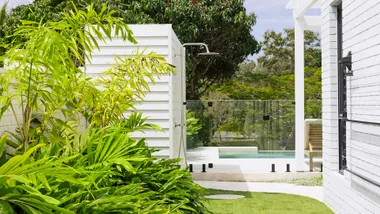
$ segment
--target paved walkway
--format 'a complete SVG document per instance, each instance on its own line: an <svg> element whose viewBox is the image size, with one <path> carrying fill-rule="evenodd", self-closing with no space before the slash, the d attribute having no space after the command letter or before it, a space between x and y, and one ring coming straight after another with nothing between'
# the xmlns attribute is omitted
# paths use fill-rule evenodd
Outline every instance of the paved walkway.
<svg viewBox="0 0 380 214"><path fill-rule="evenodd" d="M194 181L198 184L205 188L212 189L228 190L235 191L258 192L281 193L293 194L305 196L313 198L323 202L323 187L319 186L311 186L313 187L305 186L297 186L293 184L277 183L265 183L243 182L229 182L207 181Z"/></svg>

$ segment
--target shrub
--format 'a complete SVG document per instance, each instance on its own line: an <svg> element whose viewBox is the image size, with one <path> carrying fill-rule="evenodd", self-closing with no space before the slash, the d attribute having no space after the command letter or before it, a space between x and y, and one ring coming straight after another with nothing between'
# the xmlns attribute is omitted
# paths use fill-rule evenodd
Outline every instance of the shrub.
<svg viewBox="0 0 380 214"><path fill-rule="evenodd" d="M142 100L149 87L146 78L154 82L154 77L174 72L174 68L165 62L164 58L154 53L139 53L134 56L123 58L118 57L114 66L101 74L99 78L95 79L85 75L77 68L78 64L84 64L85 59L90 60L92 50L98 47L94 34L102 41L112 39L112 35L119 35L126 41L135 42L129 29L120 18L114 18L105 5L99 13L90 5L86 11L75 10L62 15L62 20L58 22L39 23L24 21L13 35L15 39L8 47L8 51L0 60L7 60L9 68L0 75L1 90L0 105L0 119L5 111L12 111L18 124L17 133L5 134L0 141L0 213L177 213L203 213L207 212L203 205L203 189L192 182L192 176L178 165L178 160L157 160L152 156L153 150L147 147L144 139L136 140L130 136L134 132L149 129L162 130L155 125L145 123L146 119L140 113L132 112L125 118L124 113L132 108L136 100ZM22 110L23 120L19 120L16 113L19 106ZM80 123L83 118L89 125L84 131ZM21 44L15 41L26 41Z"/></svg>

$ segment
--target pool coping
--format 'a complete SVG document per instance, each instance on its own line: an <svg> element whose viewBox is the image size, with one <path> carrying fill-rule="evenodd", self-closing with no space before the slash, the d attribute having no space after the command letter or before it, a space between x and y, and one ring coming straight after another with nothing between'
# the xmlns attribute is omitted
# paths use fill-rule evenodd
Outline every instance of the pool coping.
<svg viewBox="0 0 380 214"><path fill-rule="evenodd" d="M195 172L201 172L203 164L207 165L211 162L215 167L211 169L207 169L208 172L217 173L265 173L271 171L271 165L274 164L277 172L283 172L287 171L287 165L291 165L290 166L292 173L297 162L295 158L219 158L218 147L198 147L198 148L187 151L186 155L186 159L187 165L192 164ZM319 168L314 170L319 171L322 162L322 158L316 158L314 161L314 167ZM305 158L305 162L304 171L307 172L309 171L308 158Z"/></svg>
<svg viewBox="0 0 380 214"><path fill-rule="evenodd" d="M238 173L219 173L209 172L205 173L197 172L193 172L192 175L193 179L199 181L226 181L249 182L257 182L280 181L290 181L296 179L302 179L300 178L308 179L318 177L322 175L322 172L278 172L272 173L268 172L268 173L263 172L245 173L244 172Z"/></svg>

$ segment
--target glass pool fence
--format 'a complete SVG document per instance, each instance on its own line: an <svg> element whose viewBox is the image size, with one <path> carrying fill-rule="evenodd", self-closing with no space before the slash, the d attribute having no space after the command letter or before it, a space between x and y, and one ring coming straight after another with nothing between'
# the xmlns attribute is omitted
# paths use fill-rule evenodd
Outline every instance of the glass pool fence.
<svg viewBox="0 0 380 214"><path fill-rule="evenodd" d="M249 100L242 101L222 100L216 101L210 100L208 101L187 101L187 109L198 121L200 128L195 134L187 135L187 150L193 151L200 148L207 147L248 147L256 147L259 152L254 154L249 152L242 155L233 153L221 154L219 158L233 158L237 155L243 158L290 158L294 157L295 143L295 105L294 101L273 100ZM320 119L322 115L322 101L305 101L305 119Z"/></svg>

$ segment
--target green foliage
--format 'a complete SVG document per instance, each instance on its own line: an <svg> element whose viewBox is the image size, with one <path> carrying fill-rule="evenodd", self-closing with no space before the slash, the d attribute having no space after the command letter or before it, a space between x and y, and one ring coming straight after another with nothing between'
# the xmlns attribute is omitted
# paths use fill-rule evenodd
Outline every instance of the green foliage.
<svg viewBox="0 0 380 214"><path fill-rule="evenodd" d="M199 47L188 47L187 72L187 99L199 99L204 93L208 92L210 87L223 82L227 80L236 72L238 64L244 61L248 55L257 53L259 50L259 44L251 34L252 27L256 24L256 18L254 14L247 14L243 4L243 0L217 0L213 1L205 0L174 0L170 1L164 0L115 0L111 1L103 0L79 0L74 2L78 8L83 9L92 2L95 2L95 10L100 12L102 3L107 3L109 8L115 11L112 15L121 18L126 24L141 23L158 23L162 24L171 23L176 34L182 43L191 42L204 42L209 45L210 50L221 53L220 57L198 57L197 54L204 51L199 49ZM49 20L59 21L61 12L68 11L74 7L69 0L60 1L54 0L36 0L31 5L17 7L6 19L6 25L1 31L10 36L18 26L21 20L26 20L35 21L43 23Z"/></svg>
<svg viewBox="0 0 380 214"><path fill-rule="evenodd" d="M4 3L1 8L0 11L0 26L4 27L3 26L3 25L5 21L6 16L6 12L7 4L9 3L5 2Z"/></svg>
<svg viewBox="0 0 380 214"><path fill-rule="evenodd" d="M202 101L187 101L187 108L191 113L197 121L197 123L200 127L196 134L188 135L187 136L187 148L194 148L200 146L206 145L210 145L211 141L211 138L213 131L212 119L208 116L206 114L207 109L203 103Z"/></svg>
<svg viewBox="0 0 380 214"><path fill-rule="evenodd" d="M284 29L284 33L277 33L273 31L266 31L263 44L264 55L259 58L257 62L249 61L240 65L238 71L232 79L214 90L218 90L232 98L238 100L294 100L294 29ZM305 100L321 100L321 59L320 40L318 34L306 30L305 37Z"/></svg>
<svg viewBox="0 0 380 214"><path fill-rule="evenodd" d="M207 212L203 204L203 189L192 182L192 176L185 169L181 170L177 160L157 160L152 156L153 150L148 148L144 139L138 140L131 138L132 133L148 129L163 130L155 125L145 123L146 119L139 113L132 111L135 102L144 98L145 93L149 88L146 80L175 72L173 67L167 63L163 57L156 54L140 52L127 58L117 58L114 66L100 74L98 78L88 77L76 66L91 58L91 52L99 46L93 36L103 41L118 35L125 41L135 42L131 31L121 18L113 17L114 12L103 5L98 13L92 4L84 11L78 9L73 5L71 11L62 14L60 21L43 23L31 21L23 21L12 36L14 40L8 44L9 50L0 60L5 60L9 68L0 74L1 87L0 108L0 119L7 110L13 112L18 124L17 133L6 133L0 140L0 213L11 213L203 213ZM18 116L17 111L22 111L22 119ZM83 121L88 124L87 128L82 125ZM124 116L124 112L129 112L129 116Z"/></svg>
<svg viewBox="0 0 380 214"><path fill-rule="evenodd" d="M0 9L0 28L3 29L4 29L5 26L4 23L7 16L7 6L8 2L4 2ZM5 36L2 30L0 30L0 44L1 44L5 43L5 39L4 36ZM5 48L0 46L0 56L5 50ZM3 63L4 62L0 61L0 68L3 67Z"/></svg>
<svg viewBox="0 0 380 214"><path fill-rule="evenodd" d="M89 6L87 12L76 10L68 14L64 14L61 21L42 24L26 20L16 31L14 37L27 39L26 43L20 44L16 42L9 44L12 48L0 59L6 59L11 68L6 70L0 80L3 86L3 95L0 100L4 109L10 108L15 109L11 100L16 100L22 107L23 111L24 125L19 121L19 130L25 147L34 140L30 135L33 128L39 138L43 138L47 141L59 137L63 128L66 130L71 129L70 135L77 130L78 120L84 116L88 123L98 126L105 126L118 121L123 118L123 113L132 107L137 99L142 99L149 88L145 78L149 79L153 82L153 77L174 71L173 67L166 63L164 58L154 53L147 54L140 52L133 56L122 58L117 57L115 66L102 73L97 79L93 79L83 74L76 66L77 62L84 65L86 59L91 60L91 51L98 46L93 34L103 41L107 38L112 39L111 32L114 25L115 35L121 36L123 40L127 39L131 42L135 43L130 30L121 19L112 17L113 12L107 12L105 5L99 14L95 12L93 7ZM40 125L36 127L31 127L32 121L39 118ZM54 130L58 124L62 127ZM56 117L57 113L64 118ZM43 112L42 118L39 112Z"/></svg>
<svg viewBox="0 0 380 214"><path fill-rule="evenodd" d="M101 128L89 128L82 134L70 142L76 149L72 154L55 156L54 143L47 145L40 144L30 149L22 155L17 155L13 157L0 167L0 209L5 213L27 213L31 212L46 213L58 212L63 213L100 213L111 212L134 213L202 213L206 211L202 203L204 193L202 188L192 182L191 174L185 170L180 170L176 160L164 160L156 161L152 156L153 150L146 148L144 140L136 141L129 136L134 129L140 129L140 126L126 127L131 122L126 122Z"/></svg>
<svg viewBox="0 0 380 214"><path fill-rule="evenodd" d="M266 73L278 75L290 74L294 73L295 65L294 66L295 61L294 57L295 49L294 40L295 38L294 29L284 29L284 32L277 33L273 30L265 32L264 39L262 43L262 50L264 51L264 55L258 58L258 64L264 68ZM309 31L305 31L305 37L304 35L305 45L305 67L321 67L321 59L320 40L319 35L313 32Z"/></svg>
<svg viewBox="0 0 380 214"><path fill-rule="evenodd" d="M198 132L201 128L201 125L199 123L199 119L196 119L195 117L195 113L188 110L186 112L186 132L187 136L192 136L190 135L198 134Z"/></svg>
<svg viewBox="0 0 380 214"><path fill-rule="evenodd" d="M221 92L236 100L293 100L295 95L294 92L294 74L287 74L278 76L276 75L271 75L267 73L263 73L253 70L249 71L239 70L236 77L215 90ZM320 100L322 95L321 68L313 68L305 67L305 100ZM242 67L246 65L241 65Z"/></svg>

